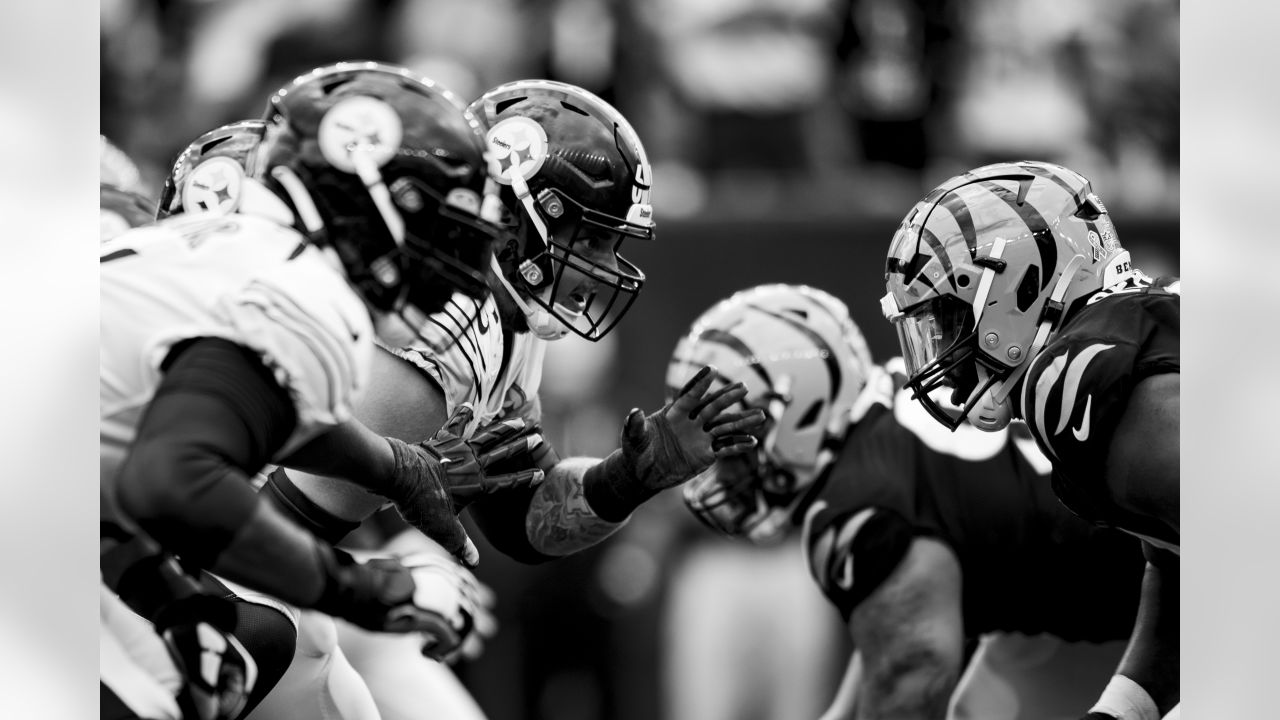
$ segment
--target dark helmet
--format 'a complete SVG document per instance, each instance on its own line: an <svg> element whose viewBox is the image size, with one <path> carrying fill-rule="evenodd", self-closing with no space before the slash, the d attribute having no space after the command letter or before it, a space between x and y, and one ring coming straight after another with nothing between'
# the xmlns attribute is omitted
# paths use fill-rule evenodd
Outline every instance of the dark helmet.
<svg viewBox="0 0 1280 720"><path fill-rule="evenodd" d="M495 240L501 235L497 198L487 201L483 127L450 91L401 67L371 62L343 62L316 69L293 80L270 98L265 116L266 129L252 175L288 200L314 243L334 248L351 282L375 309L402 312L407 305L427 314L442 310L456 291L479 300L488 294L486 279Z"/></svg>
<svg viewBox="0 0 1280 720"><path fill-rule="evenodd" d="M652 240L654 227L650 197L652 170L639 137L615 108L589 92L573 85L543 80L524 80L497 86L472 103L471 110L488 128L490 173L502 186L500 195L516 230L514 241L498 251L501 279L523 311L533 332L547 339L561 337L571 330L592 341L604 336L628 309L643 285L644 273L617 254L624 239Z"/></svg>
<svg viewBox="0 0 1280 720"><path fill-rule="evenodd" d="M239 208L246 175L252 172L258 149L262 142L266 126L262 120L243 120L224 125L203 134L187 146L175 159L163 187L155 215L157 219L188 211L231 213Z"/></svg>

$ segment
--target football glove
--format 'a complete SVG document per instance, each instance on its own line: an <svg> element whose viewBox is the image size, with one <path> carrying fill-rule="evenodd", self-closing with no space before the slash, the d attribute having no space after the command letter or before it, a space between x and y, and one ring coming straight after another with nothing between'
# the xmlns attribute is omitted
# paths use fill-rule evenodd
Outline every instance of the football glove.
<svg viewBox="0 0 1280 720"><path fill-rule="evenodd" d="M183 679L183 685L177 696L184 716L201 720L229 720L239 715L253 690L257 679L257 664L234 634L237 616L230 600L201 593L175 600L162 608L155 620L155 626Z"/></svg>
<svg viewBox="0 0 1280 720"><path fill-rule="evenodd" d="M728 412L729 408L740 402L748 394L744 383L735 382L708 393L715 376L715 368L708 366L701 370L661 409L647 416L635 408L626 417L622 432L620 449L587 472L584 483L590 487L589 501L603 519L619 521L641 503L662 490L681 484L707 469L717 457L727 457L753 448L757 442L755 435L763 428L766 416L762 409Z"/></svg>
<svg viewBox="0 0 1280 720"><path fill-rule="evenodd" d="M346 620L368 630L395 633L421 633L425 639L423 653L429 657L441 659L459 649L474 628L481 601L481 593L473 576L453 561L436 553L419 553L401 558L377 558L361 563L344 551L325 548L320 557L326 565L327 582L321 596L313 606L317 610Z"/></svg>

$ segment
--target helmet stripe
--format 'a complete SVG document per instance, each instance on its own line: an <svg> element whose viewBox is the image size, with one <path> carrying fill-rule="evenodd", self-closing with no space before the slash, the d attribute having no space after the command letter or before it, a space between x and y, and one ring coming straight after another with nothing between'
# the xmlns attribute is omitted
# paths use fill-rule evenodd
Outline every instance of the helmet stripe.
<svg viewBox="0 0 1280 720"><path fill-rule="evenodd" d="M970 258L976 254L976 245L977 235L973 220L968 206L959 195L952 193L943 198L941 202L942 207L949 211L960 229L970 253Z"/></svg>
<svg viewBox="0 0 1280 720"><path fill-rule="evenodd" d="M826 402L831 403L839 394L842 381L842 373L834 350L823 337L804 324L792 318L756 305L747 306L764 314L775 318L797 330L806 337L818 348L830 375L832 391Z"/></svg>
<svg viewBox="0 0 1280 720"><path fill-rule="evenodd" d="M1083 204L1089 188L1087 181L1078 188L1074 188L1057 173L1038 165L1022 165L1021 168L1036 176L1049 180L1064 190L1074 201L1077 206Z"/></svg>
<svg viewBox="0 0 1280 720"><path fill-rule="evenodd" d="M722 345L741 355L746 363L761 379L767 388L771 390L776 386L766 369L759 361L756 353L750 349L742 339L730 332L716 328L708 328L697 335L696 340Z"/></svg>
<svg viewBox="0 0 1280 720"><path fill-rule="evenodd" d="M1015 194L1006 188L993 181L980 181L978 184L1005 202L1008 207L1015 212L1027 227L1038 247L1042 263L1041 286L1042 291L1053 280L1058 260L1058 249L1051 229L1041 213L1029 202L1019 203Z"/></svg>

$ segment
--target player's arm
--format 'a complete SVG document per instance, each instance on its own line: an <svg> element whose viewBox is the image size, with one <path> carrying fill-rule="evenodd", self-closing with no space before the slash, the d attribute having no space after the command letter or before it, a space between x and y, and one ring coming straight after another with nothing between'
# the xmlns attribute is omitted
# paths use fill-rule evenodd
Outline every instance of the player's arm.
<svg viewBox="0 0 1280 720"><path fill-rule="evenodd" d="M765 417L759 409L741 412L728 410L745 397L745 387L737 382L708 393L716 373L705 367L663 408L647 416L634 408L624 422L621 447L604 459L580 458L554 459L554 454L536 453L530 459L547 467L545 480L538 485L476 503L474 517L491 542L509 556L528 563L568 555L598 543L616 531L637 507L664 489L678 485L709 467L714 458L744 451L755 445L753 434ZM523 528L523 537L512 537L511 527Z"/></svg>
<svg viewBox="0 0 1280 720"><path fill-rule="evenodd" d="M1144 542L1144 551L1147 561L1137 618L1128 646L1115 674L1090 714L1089 718L1134 718L1138 720L1157 720L1169 712L1180 701L1179 670L1179 559L1171 552Z"/></svg>
<svg viewBox="0 0 1280 720"><path fill-rule="evenodd" d="M957 559L946 545L932 538L916 537L906 555L885 581L853 609L848 619L849 632L861 658L861 680L856 692L853 718L943 720L962 667L964 638L961 595L961 574Z"/></svg>
<svg viewBox="0 0 1280 720"><path fill-rule="evenodd" d="M116 478L120 508L145 532L186 564L210 570L226 578L289 602L347 619L366 628L403 631L420 630L454 636L464 627L467 598L459 594L450 580L394 562L358 564L291 523L254 491L247 479L288 440L297 421L292 400L257 356L239 345L217 338L198 338L174 349L162 367L164 375L137 429L136 438ZM442 593L429 597L423 594L434 587Z"/></svg>
<svg viewBox="0 0 1280 720"><path fill-rule="evenodd" d="M1128 510L1161 522L1177 537L1179 529L1180 446L1179 440L1180 374L1175 372L1152 375L1140 380L1133 390L1110 443L1107 460L1107 479L1109 492L1116 503Z"/></svg>

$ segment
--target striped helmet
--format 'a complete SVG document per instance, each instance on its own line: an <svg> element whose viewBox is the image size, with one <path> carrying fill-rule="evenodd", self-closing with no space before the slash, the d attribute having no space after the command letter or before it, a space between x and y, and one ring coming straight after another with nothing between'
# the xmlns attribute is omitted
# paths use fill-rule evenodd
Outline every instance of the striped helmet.
<svg viewBox="0 0 1280 720"><path fill-rule="evenodd" d="M849 422L849 411L865 385L872 360L865 341L842 302L821 290L801 285L768 284L741 291L703 313L676 346L665 380L671 394L703 366L715 365L721 383L743 382L749 391L743 404L765 410L769 421L756 451L728 460L721 460L684 486L685 503L705 523L719 531L762 543L781 538L795 509L832 458L831 444L842 438Z"/></svg>
<svg viewBox="0 0 1280 720"><path fill-rule="evenodd" d="M914 394L936 419L954 430L967 417L978 428L995 431L1007 425L1010 415L1007 399L1033 356L1043 348L1064 319L1090 295L1132 273L1128 254L1120 245L1107 211L1084 177L1064 167L1042 162L1027 161L987 165L951 178L933 190L907 213L891 242L886 264L885 316L895 324ZM933 391L945 386L952 389L950 402L961 410L958 414L945 408L946 401Z"/></svg>

